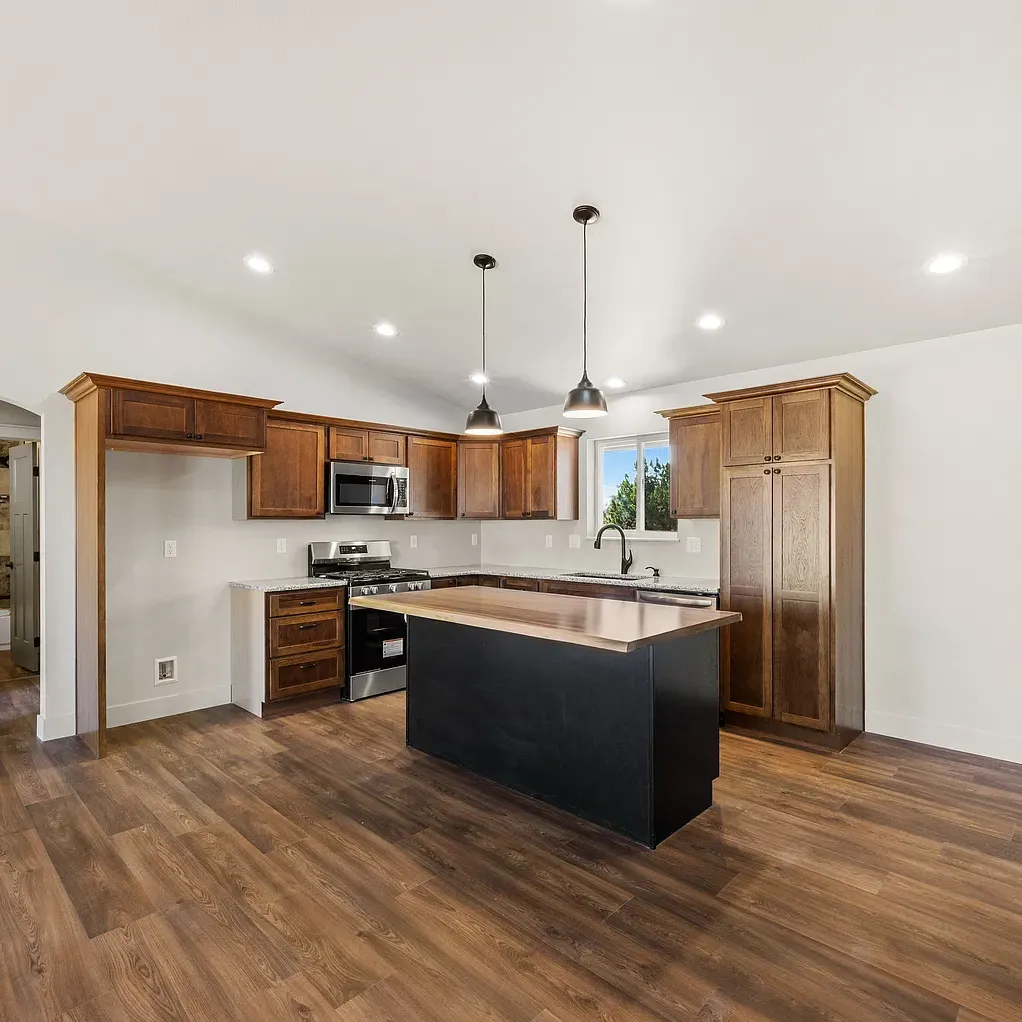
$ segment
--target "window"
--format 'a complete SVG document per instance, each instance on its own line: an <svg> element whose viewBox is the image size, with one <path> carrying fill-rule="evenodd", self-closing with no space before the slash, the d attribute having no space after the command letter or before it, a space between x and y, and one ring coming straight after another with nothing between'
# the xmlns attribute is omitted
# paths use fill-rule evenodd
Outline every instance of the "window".
<svg viewBox="0 0 1022 1022"><path fill-rule="evenodd" d="M631 536L642 538L673 538L677 536L677 524L670 516L670 451L668 435L664 433L644 436L593 441L595 483L592 506L595 510L595 530L605 524L617 524Z"/></svg>

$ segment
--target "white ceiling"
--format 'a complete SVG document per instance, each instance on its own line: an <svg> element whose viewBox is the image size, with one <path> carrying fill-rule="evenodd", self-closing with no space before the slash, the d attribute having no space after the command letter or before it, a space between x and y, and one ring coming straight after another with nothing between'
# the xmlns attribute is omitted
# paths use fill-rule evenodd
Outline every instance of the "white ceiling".
<svg viewBox="0 0 1022 1022"><path fill-rule="evenodd" d="M577 380L580 368L580 231L570 214L579 201L599 205L604 217L590 232L590 367L595 380L621 375L633 389L1022 321L1022 64L1018 49L1022 20L1018 0L907 0L877 4L830 0L386 0L249 0L245 3L3 0L0 58L0 203L10 211L70 230L169 279L280 327L283 357L292 343L341 350L467 407L478 399L467 374L478 367L478 274L471 256L484 249L499 259L490 281L491 403L505 411L553 403ZM923 273L926 258L947 248L968 254L968 268L947 278ZM271 255L279 271L267 280L247 273L240 258L254 248ZM716 336L699 332L693 322L706 308L721 311L728 325ZM370 329L381 318L399 324L400 337L382 341Z"/></svg>

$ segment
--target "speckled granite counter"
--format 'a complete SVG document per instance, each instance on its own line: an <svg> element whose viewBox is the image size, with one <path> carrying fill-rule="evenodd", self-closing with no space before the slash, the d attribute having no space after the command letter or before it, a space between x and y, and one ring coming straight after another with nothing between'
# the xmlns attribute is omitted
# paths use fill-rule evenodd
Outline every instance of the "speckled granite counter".
<svg viewBox="0 0 1022 1022"><path fill-rule="evenodd" d="M603 585L615 585L654 591L695 593L702 595L718 595L719 583L712 579L698 579L675 576L663 576L657 581L650 575L634 575L605 578L574 574L563 569L505 565L484 564L451 566L427 569L431 578L467 575L482 575L585 582Z"/></svg>
<svg viewBox="0 0 1022 1022"><path fill-rule="evenodd" d="M278 592L318 588L347 587L347 580L341 580L304 577L233 581L227 584L233 588L247 589L265 592Z"/></svg>

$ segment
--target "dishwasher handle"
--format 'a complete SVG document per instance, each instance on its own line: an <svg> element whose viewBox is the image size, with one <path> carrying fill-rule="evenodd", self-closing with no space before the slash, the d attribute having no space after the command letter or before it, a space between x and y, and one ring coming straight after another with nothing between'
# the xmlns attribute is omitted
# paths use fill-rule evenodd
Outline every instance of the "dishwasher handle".
<svg viewBox="0 0 1022 1022"><path fill-rule="evenodd" d="M715 609L717 600L710 598L686 596L663 593L657 593L639 590L637 596L639 602L659 604L688 608L707 609Z"/></svg>

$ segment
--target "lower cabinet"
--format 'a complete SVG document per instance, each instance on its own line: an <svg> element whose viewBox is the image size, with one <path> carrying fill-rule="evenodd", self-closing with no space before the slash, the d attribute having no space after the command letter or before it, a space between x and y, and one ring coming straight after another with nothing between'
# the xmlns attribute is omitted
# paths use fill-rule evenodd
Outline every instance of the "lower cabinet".
<svg viewBox="0 0 1022 1022"><path fill-rule="evenodd" d="M611 586L589 583L553 580L542 580L539 585L539 592L561 595L570 595L630 601L635 601L635 590L629 587L621 586Z"/></svg>
<svg viewBox="0 0 1022 1022"><path fill-rule="evenodd" d="M516 590L538 592L539 590L539 580L519 577L504 577L501 581L501 587L505 589L512 589Z"/></svg>
<svg viewBox="0 0 1022 1022"><path fill-rule="evenodd" d="M261 718L338 700L346 684L345 609L346 589L338 587L272 593L236 588L231 590L232 674L232 701Z"/></svg>
<svg viewBox="0 0 1022 1022"><path fill-rule="evenodd" d="M461 586L476 586L497 588L501 585L499 576L477 575L466 575L464 576L458 576L456 580L456 585Z"/></svg>

